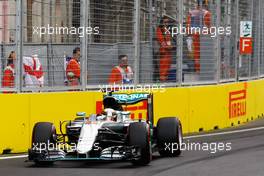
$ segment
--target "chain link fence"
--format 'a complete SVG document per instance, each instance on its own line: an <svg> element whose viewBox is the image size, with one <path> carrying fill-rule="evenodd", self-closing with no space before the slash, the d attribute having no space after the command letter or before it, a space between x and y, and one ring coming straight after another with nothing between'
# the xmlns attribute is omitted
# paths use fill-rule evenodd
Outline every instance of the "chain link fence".
<svg viewBox="0 0 264 176"><path fill-rule="evenodd" d="M84 90L98 88L114 83L135 85L142 84L163 84L167 86L176 86L206 84L215 84L261 78L264 74L264 44L263 35L264 20L263 16L264 2L259 0L140 0L49 0L0 0L0 80L2 92L54 91L75 90ZM252 54L240 54L240 21L252 21L252 29L253 49ZM79 71L79 75L73 78L68 75ZM80 53L73 53L76 48L80 48ZM122 62L130 68L123 69ZM76 59L76 63L71 63L72 59ZM126 56L127 62L121 59ZM15 51L15 56L10 53ZM11 69L9 63L13 63ZM71 66L72 71L68 71ZM72 80L76 81L73 85Z"/></svg>
<svg viewBox="0 0 264 176"><path fill-rule="evenodd" d="M239 28L238 23L237 16L238 18L237 9L237 5L238 1L228 0L226 0L221 3L220 16L221 14L220 21L220 26L226 27L230 26L232 30L232 35L226 36L221 36L219 40L220 40L220 59L221 57L220 64L220 81L234 81L236 78L236 66L237 50L238 46L237 44L238 36L237 36Z"/></svg>

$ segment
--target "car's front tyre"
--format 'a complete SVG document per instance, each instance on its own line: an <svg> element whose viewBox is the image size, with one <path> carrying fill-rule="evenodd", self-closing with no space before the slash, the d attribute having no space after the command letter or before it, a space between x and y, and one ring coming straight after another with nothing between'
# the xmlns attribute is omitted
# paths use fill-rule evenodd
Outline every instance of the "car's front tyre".
<svg viewBox="0 0 264 176"><path fill-rule="evenodd" d="M149 164L152 159L151 145L150 138L149 127L147 123L143 122L133 122L135 123L131 123L128 130L128 141L130 146L134 146L138 149L140 154L140 158L138 159L133 160L132 163L135 165L141 165L143 166Z"/></svg>
<svg viewBox="0 0 264 176"><path fill-rule="evenodd" d="M182 128L181 123L179 119L175 117L165 117L159 119L157 125L157 141L159 152L161 156L166 156L173 157L178 156L181 154L182 134Z"/></svg>
<svg viewBox="0 0 264 176"><path fill-rule="evenodd" d="M51 145L55 146L57 138L56 132L56 128L55 127L52 123L48 122L40 122L36 123L33 129L32 138L32 146L31 151L41 151L47 149L48 149L49 145ZM34 158L37 157L30 152L29 153L29 159L34 161L36 165L52 165L53 163L53 161L46 161L42 160L39 158Z"/></svg>

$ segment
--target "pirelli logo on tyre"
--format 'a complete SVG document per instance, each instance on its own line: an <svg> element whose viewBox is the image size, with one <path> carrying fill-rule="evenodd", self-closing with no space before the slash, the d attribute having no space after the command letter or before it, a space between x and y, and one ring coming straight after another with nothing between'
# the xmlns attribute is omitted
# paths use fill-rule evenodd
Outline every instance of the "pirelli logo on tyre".
<svg viewBox="0 0 264 176"><path fill-rule="evenodd" d="M236 118L240 117L245 116L247 112L246 113L247 105L247 85L245 82L245 88L241 90L229 92L229 118Z"/></svg>

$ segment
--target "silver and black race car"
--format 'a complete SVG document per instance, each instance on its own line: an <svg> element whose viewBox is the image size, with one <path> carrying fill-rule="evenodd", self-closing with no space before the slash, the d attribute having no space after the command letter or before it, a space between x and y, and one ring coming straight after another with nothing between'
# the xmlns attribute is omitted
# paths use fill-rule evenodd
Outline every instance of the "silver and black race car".
<svg viewBox="0 0 264 176"><path fill-rule="evenodd" d="M93 114L87 117L85 113L77 113L78 117L71 121L66 121L60 122L60 134L58 134L54 124L47 122L39 122L35 124L32 136L32 147L28 151L28 159L40 165L52 164L56 161L75 160L113 160L130 161L134 164L139 165L148 165L152 159L152 153L159 152L161 156L179 156L181 153L180 147L182 140L182 128L179 119L175 117L167 117L159 118L156 127L153 122L154 117L153 112L153 95L146 93L120 94L121 93L109 93L103 97L103 111L99 114ZM146 112L146 119L141 119L131 118L131 112L123 110L128 106L141 102L144 101L147 105ZM173 150L169 146L173 146Z"/></svg>

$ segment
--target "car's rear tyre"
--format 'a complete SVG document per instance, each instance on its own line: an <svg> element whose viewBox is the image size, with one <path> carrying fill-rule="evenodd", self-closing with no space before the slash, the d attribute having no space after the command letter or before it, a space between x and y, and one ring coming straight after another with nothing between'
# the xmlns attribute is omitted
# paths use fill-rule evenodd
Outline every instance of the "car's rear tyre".
<svg viewBox="0 0 264 176"><path fill-rule="evenodd" d="M161 156L166 156L173 157L178 156L181 154L182 134L182 127L180 122L178 118L174 117L164 117L166 118L161 118L158 120L157 127L157 141L159 152Z"/></svg>
<svg viewBox="0 0 264 176"><path fill-rule="evenodd" d="M41 148L41 149L48 148L48 145L54 144L56 144L57 137L56 133L56 129L54 125L52 123L48 122L39 122L37 123L36 123L33 129L32 138L32 149ZM36 165L49 165L53 164L53 161L40 161L36 159L33 159ZM52 145L54 146L56 145Z"/></svg>
<svg viewBox="0 0 264 176"><path fill-rule="evenodd" d="M133 164L136 165L141 165L143 166L149 164L152 159L151 144L150 139L149 126L144 122L133 122L135 123L131 123L128 130L128 142L130 146L136 146L139 151L140 155L140 158L132 161Z"/></svg>

